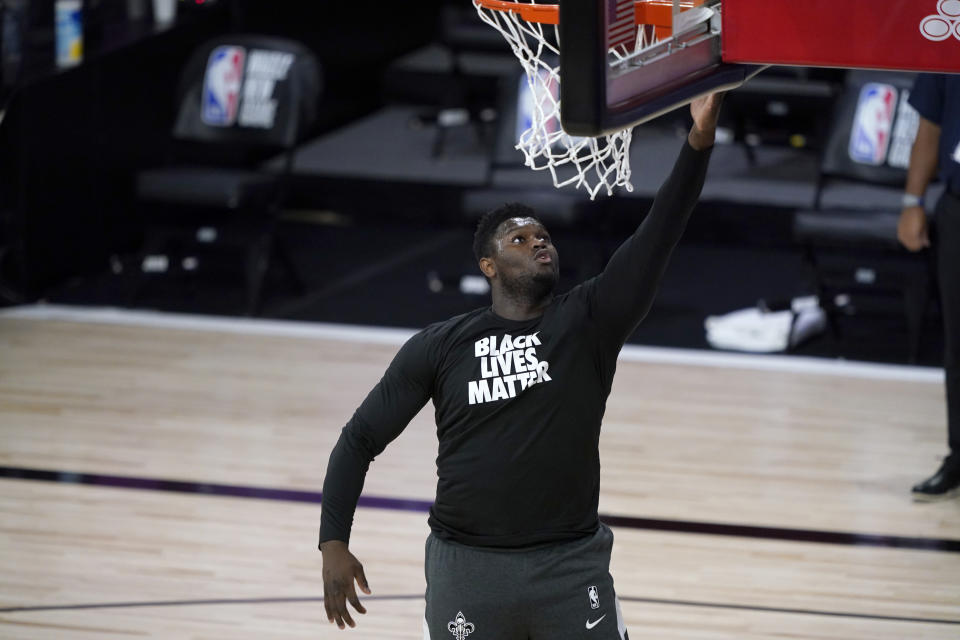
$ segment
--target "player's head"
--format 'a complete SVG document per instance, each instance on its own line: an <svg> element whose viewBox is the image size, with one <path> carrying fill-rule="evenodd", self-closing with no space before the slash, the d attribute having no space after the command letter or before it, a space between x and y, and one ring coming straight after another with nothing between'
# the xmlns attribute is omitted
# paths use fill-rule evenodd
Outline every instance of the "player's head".
<svg viewBox="0 0 960 640"><path fill-rule="evenodd" d="M533 209L523 204L510 203L484 214L478 223L474 238L473 249L481 270L494 286L501 286L505 291L531 299L538 299L552 292L557 283L559 267L558 254L545 227L537 218Z"/></svg>

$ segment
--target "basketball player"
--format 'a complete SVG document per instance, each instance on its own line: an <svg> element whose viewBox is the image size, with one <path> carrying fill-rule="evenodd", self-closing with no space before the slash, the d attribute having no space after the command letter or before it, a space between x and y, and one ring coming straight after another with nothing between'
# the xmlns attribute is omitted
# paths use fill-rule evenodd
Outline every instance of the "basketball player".
<svg viewBox="0 0 960 640"><path fill-rule="evenodd" d="M909 251L918 251L931 245L923 199L928 185L938 170L946 188L935 209L937 237L934 242L945 340L944 360L946 384L949 453L936 473L913 487L912 493L916 501L934 501L960 495L960 76L943 74L919 74L908 101L920 114L918 132L912 149L902 210L898 227L898 239Z"/></svg>
<svg viewBox="0 0 960 640"><path fill-rule="evenodd" d="M330 457L323 489L320 543L323 559L324 603L329 620L342 628L356 625L346 604L365 614L353 584L370 593L361 563L347 550L353 517L369 462L397 437L428 400L433 399L439 443L437 496L430 513L425 565L427 582L424 638L551 639L625 640L627 635L609 571L613 534L598 518L600 428L620 349L651 306L658 284L701 191L713 145L721 96L713 95L692 102L693 125L670 175L660 189L647 217L611 258L603 272L562 295L553 295L558 276L558 254L545 227L528 207L512 203L484 215L475 231L474 252L492 290L492 305L428 327L408 340L344 429Z"/></svg>

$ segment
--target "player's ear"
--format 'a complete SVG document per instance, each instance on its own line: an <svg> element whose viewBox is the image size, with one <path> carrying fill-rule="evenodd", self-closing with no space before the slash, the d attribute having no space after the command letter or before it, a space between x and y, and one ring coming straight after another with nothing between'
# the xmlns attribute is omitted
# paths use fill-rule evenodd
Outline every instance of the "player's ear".
<svg viewBox="0 0 960 640"><path fill-rule="evenodd" d="M479 266L482 272L487 278L491 278L495 277L496 273L496 268L494 262L490 257L484 257L479 260Z"/></svg>

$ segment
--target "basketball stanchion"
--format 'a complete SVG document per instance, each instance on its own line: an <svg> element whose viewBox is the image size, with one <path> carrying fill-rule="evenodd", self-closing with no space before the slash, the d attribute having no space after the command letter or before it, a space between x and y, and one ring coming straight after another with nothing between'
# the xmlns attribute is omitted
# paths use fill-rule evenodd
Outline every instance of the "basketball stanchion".
<svg viewBox="0 0 960 640"><path fill-rule="evenodd" d="M724 20L723 60L818 67L856 68L947 73L960 73L960 0L876 0L872 2L853 0L806 0L802 2L771 2L767 0L723 0Z"/></svg>

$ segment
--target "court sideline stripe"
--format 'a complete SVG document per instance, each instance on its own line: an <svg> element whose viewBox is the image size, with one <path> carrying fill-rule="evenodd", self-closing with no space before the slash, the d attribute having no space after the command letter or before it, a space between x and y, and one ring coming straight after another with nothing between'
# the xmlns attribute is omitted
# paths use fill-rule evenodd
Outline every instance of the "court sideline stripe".
<svg viewBox="0 0 960 640"><path fill-rule="evenodd" d="M762 606L624 596L619 596L619 601L637 603L747 611L861 619L898 622L933 624L960 625L960 620L897 616L803 609L785 608ZM138 608L184 606L313 603L323 602L324 597L294 597L155 601L26 606L0 608L0 613L18 613L118 608ZM401 594L403 595L363 596L362 601L382 601L421 600L425 597L420 594Z"/></svg>
<svg viewBox="0 0 960 640"><path fill-rule="evenodd" d="M942 552L960 552L960 539L945 539L828 531L647 518L601 514L600 519L609 526L634 529L811 543L892 548ZM14 479L140 490L321 504L321 493L310 491L181 481L161 479L10 467L0 467L0 479ZM357 507L416 512L428 512L433 503L429 500L361 495Z"/></svg>
<svg viewBox="0 0 960 640"><path fill-rule="evenodd" d="M418 330L284 320L232 318L113 308L40 304L0 309L0 318L62 321L229 333L234 334L331 340L400 346ZM764 354L760 355L706 350L640 346L627 343L617 359L628 362L655 363L827 375L860 378L944 384L943 368L873 363L787 355Z"/></svg>

